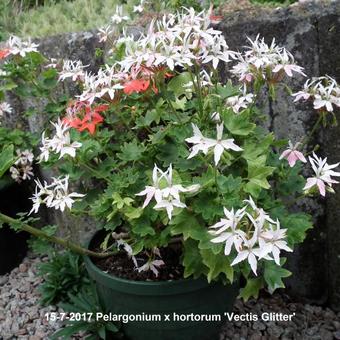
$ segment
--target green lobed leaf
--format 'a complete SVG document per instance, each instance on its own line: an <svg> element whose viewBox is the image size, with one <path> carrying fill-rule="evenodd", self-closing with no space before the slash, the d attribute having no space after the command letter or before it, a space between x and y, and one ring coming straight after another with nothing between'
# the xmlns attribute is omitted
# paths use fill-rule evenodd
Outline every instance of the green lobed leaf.
<svg viewBox="0 0 340 340"><path fill-rule="evenodd" d="M18 85L14 82L9 80L7 81L3 84L0 86L0 90L1 92L4 91L9 91L15 89L17 86Z"/></svg>
<svg viewBox="0 0 340 340"><path fill-rule="evenodd" d="M199 223L196 217L187 210L183 210L183 211L172 219L170 223L171 227L170 231L172 235L183 235L183 239L186 240L190 238L196 240L204 240L208 238L207 232L206 228Z"/></svg>
<svg viewBox="0 0 340 340"><path fill-rule="evenodd" d="M133 233L142 237L149 235L154 235L156 234L155 229L151 226L153 225L149 219L147 217L143 216L139 218L131 221L130 221Z"/></svg>
<svg viewBox="0 0 340 340"><path fill-rule="evenodd" d="M141 158L143 153L146 150L145 146L139 143L138 144L136 140L133 140L133 141L129 143L125 142L121 147L121 153L118 154L118 156L121 160L126 161L137 161Z"/></svg>
<svg viewBox="0 0 340 340"><path fill-rule="evenodd" d="M210 249L200 250L202 258L204 264L208 267L209 271L207 276L208 282L210 282L215 279L221 274L224 274L228 280L232 283L234 276L234 271L233 267L231 267L229 258L223 254L223 252L218 254L214 254Z"/></svg>
<svg viewBox="0 0 340 340"><path fill-rule="evenodd" d="M192 277L197 278L203 274L207 274L208 268L203 264L202 259L200 252L198 248L198 242L192 239L189 239L184 242L183 253L183 258L182 262L184 267L184 278Z"/></svg>
<svg viewBox="0 0 340 340"><path fill-rule="evenodd" d="M196 213L201 214L204 219L208 221L212 221L213 220L217 217L219 217L223 215L223 208L218 200L216 193L214 193L205 191L200 193L196 196L196 198L194 202L193 202L191 206L195 212Z"/></svg>
<svg viewBox="0 0 340 340"><path fill-rule="evenodd" d="M254 297L256 300L258 297L260 289L264 286L262 278L248 278L247 281L246 286L240 290L239 298L241 298L245 301L249 300L250 297Z"/></svg>
<svg viewBox="0 0 340 340"><path fill-rule="evenodd" d="M235 192L239 192L242 183L242 179L239 177L234 178L231 174L227 177L222 175L218 175L220 176L217 176L217 184L219 191L223 194L225 194Z"/></svg>
<svg viewBox="0 0 340 340"><path fill-rule="evenodd" d="M273 261L266 261L264 267L264 279L268 286L269 292L272 294L276 289L281 288L285 288L285 286L282 280L282 278L284 278L289 277L292 273L289 271L281 267L285 262L286 260L285 258L281 258L281 266L279 266Z"/></svg>
<svg viewBox="0 0 340 340"><path fill-rule="evenodd" d="M242 157L248 161L258 161L258 160L261 155L265 155L265 157L262 157L262 160L266 161L271 146L274 140L274 138L273 134L269 134L265 136L259 136L259 138L253 139L247 139L244 143L243 148Z"/></svg>
<svg viewBox="0 0 340 340"><path fill-rule="evenodd" d="M170 80L167 86L168 90L173 92L177 98L182 95L188 95L187 89L188 88L183 85L185 85L192 81L191 80L191 76L190 76L189 72L183 72L181 73Z"/></svg>
<svg viewBox="0 0 340 340"><path fill-rule="evenodd" d="M4 175L7 170L15 163L16 159L16 158L14 155L14 146L12 145L6 145L2 150L0 154L0 178Z"/></svg>
<svg viewBox="0 0 340 340"><path fill-rule="evenodd" d="M228 98L239 94L240 92L240 90L232 85L231 81L228 81L227 84L223 85L219 84L217 87L217 92L218 94L223 100Z"/></svg>
<svg viewBox="0 0 340 340"><path fill-rule="evenodd" d="M224 124L231 134L236 135L243 136L247 136L254 130L256 126L255 124L250 122L249 119L249 115L250 114L245 111L237 115L234 114L231 110L227 110L222 113L222 116Z"/></svg>
<svg viewBox="0 0 340 340"><path fill-rule="evenodd" d="M257 198L259 195L262 189L269 189L270 185L267 179L267 177L271 175L275 169L274 167L265 166L260 164L264 162L262 161L261 156L255 161L248 161L248 178L249 182L245 186L244 190L249 193L253 196Z"/></svg>
<svg viewBox="0 0 340 340"><path fill-rule="evenodd" d="M306 236L306 232L313 227L313 223L310 215L303 213L291 213L287 216L281 217L280 221L283 227L287 229L287 240L290 246L295 244L303 242Z"/></svg>

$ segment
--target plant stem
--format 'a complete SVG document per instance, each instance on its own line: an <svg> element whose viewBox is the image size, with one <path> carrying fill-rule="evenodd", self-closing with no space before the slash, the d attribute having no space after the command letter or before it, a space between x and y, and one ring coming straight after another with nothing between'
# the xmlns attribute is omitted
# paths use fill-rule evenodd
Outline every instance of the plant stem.
<svg viewBox="0 0 340 340"><path fill-rule="evenodd" d="M113 185L114 183L108 178L104 175L103 175L99 172L90 166L85 163L84 163L80 161L78 161L79 165L83 166L85 168L97 177L105 180L109 183Z"/></svg>
<svg viewBox="0 0 340 340"><path fill-rule="evenodd" d="M317 120L308 136L305 136L301 143L300 147L302 150L304 146L308 143L312 136L315 132L320 124L322 120L322 115L319 115L319 116L318 120Z"/></svg>
<svg viewBox="0 0 340 340"><path fill-rule="evenodd" d="M181 119L170 100L167 97L166 100L171 109L173 113L176 117L178 121L178 123L181 123Z"/></svg>
<svg viewBox="0 0 340 340"><path fill-rule="evenodd" d="M202 91L201 87L200 72L198 67L195 63L196 78L197 82L198 96L199 107L201 116L204 120L203 114L204 115L203 105L202 98Z"/></svg>
<svg viewBox="0 0 340 340"><path fill-rule="evenodd" d="M70 249L70 250L79 254L84 255L100 258L105 258L113 255L117 252L112 252L98 253L87 249L77 244L65 239L58 237L49 235L43 231L37 228L31 226L19 220L10 217L1 213L0 214L0 220L5 223L10 224L20 225L21 230L25 231L37 237L43 238L49 241L62 246L62 247Z"/></svg>
<svg viewBox="0 0 340 340"><path fill-rule="evenodd" d="M188 69L190 76L191 80L193 84L194 89L197 94L197 96L199 107L199 114L200 120L202 123L203 115L203 108L200 95L200 88L198 88L198 84L196 84L196 81L194 76L189 67ZM197 80L197 77L196 78Z"/></svg>

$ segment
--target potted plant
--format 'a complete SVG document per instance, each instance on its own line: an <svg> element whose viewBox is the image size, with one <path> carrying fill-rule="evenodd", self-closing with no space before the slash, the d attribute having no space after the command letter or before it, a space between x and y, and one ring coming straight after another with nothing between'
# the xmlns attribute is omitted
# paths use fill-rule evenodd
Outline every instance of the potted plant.
<svg viewBox="0 0 340 340"><path fill-rule="evenodd" d="M100 231L93 237L87 250L69 241L45 234L25 223L0 215L3 221L87 255L85 260L89 274L96 282L99 296L110 312L121 317L125 333L132 339L211 339L218 329L207 318L215 314L220 322L231 307L237 294L244 299L258 295L259 290L265 287L271 292L284 286L282 279L291 274L283 267L286 261L283 253L292 251L295 245L303 241L307 230L312 227L311 216L305 213L293 213L288 209L297 199L333 191L334 176L340 176L334 169L338 164L330 165L308 148L308 140L321 124L328 125L339 102L340 88L330 76L308 80L303 90L293 94L295 101L312 101L314 106L316 122L309 136L282 151L287 144L286 140L276 140L273 133L262 127L264 118L256 104L259 97L267 94L273 100L277 86L286 86L285 81L294 76L304 76L303 67L297 66L291 53L273 41L269 46L262 38L249 39L250 45L241 53L230 50L221 32L209 25L215 18L211 12L196 13L191 8L152 21L146 32L136 39L126 34L116 35L108 63L95 74L89 73L80 61L55 62L52 66L58 73L59 81L70 79L79 85L79 95L67 105L65 110L42 135L38 159L42 167L58 166L62 176L44 182L38 181L30 214L37 213L42 205L61 211L72 208L73 213L97 218ZM226 64L237 81L220 82L218 68ZM119 7L112 21L121 26L127 18ZM101 41L112 41L112 31L110 27L99 32ZM301 172L308 161L313 172L306 181ZM160 315L160 321L147 319L153 315ZM127 323L122 319L122 315L127 315ZM240 280L245 281L239 289Z"/></svg>

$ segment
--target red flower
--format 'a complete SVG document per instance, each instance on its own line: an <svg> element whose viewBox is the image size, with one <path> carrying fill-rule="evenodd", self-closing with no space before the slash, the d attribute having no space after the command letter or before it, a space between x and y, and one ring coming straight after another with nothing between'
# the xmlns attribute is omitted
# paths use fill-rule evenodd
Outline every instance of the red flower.
<svg viewBox="0 0 340 340"><path fill-rule="evenodd" d="M94 134L96 127L96 125L100 123L104 120L102 116L98 113L94 111L88 114L86 114L84 118L80 123L77 129L77 130L81 132L85 130L86 129L88 130L90 134Z"/></svg>
<svg viewBox="0 0 340 340"><path fill-rule="evenodd" d="M68 126L78 129L78 128L80 125L82 120L80 118L76 117L73 118L69 117L64 117L63 122L67 124Z"/></svg>
<svg viewBox="0 0 340 340"><path fill-rule="evenodd" d="M64 120L68 125L76 129L81 132L87 129L90 134L94 134L96 129L96 125L102 123L104 120L102 116L99 113L104 111L108 109L109 105L100 105L96 107L92 108L91 105L85 102L76 102L68 108L68 111L73 113L69 117L65 117ZM80 114L80 117L83 113L83 118L79 117Z"/></svg>
<svg viewBox="0 0 340 340"><path fill-rule="evenodd" d="M140 79L136 79L128 82L124 85L124 93L128 95L132 94L134 92L138 93L140 92L144 92L149 88L150 84L150 80Z"/></svg>
<svg viewBox="0 0 340 340"><path fill-rule="evenodd" d="M0 50L0 60L5 58L11 53L10 49L2 49L4 50Z"/></svg>

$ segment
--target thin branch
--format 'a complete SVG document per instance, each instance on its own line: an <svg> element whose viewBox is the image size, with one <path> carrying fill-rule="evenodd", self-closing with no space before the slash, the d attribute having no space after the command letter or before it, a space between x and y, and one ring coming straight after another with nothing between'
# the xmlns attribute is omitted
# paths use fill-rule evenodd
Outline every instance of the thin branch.
<svg viewBox="0 0 340 340"><path fill-rule="evenodd" d="M62 247L70 249L70 250L79 254L99 258L105 258L113 255L118 252L110 252L100 253L89 250L75 243L65 239L58 237L49 235L43 231L27 224L17 219L14 219L4 214L0 213L0 221L1 221L10 225L19 225L21 230L25 231L37 237L43 238L49 241L62 246Z"/></svg>

